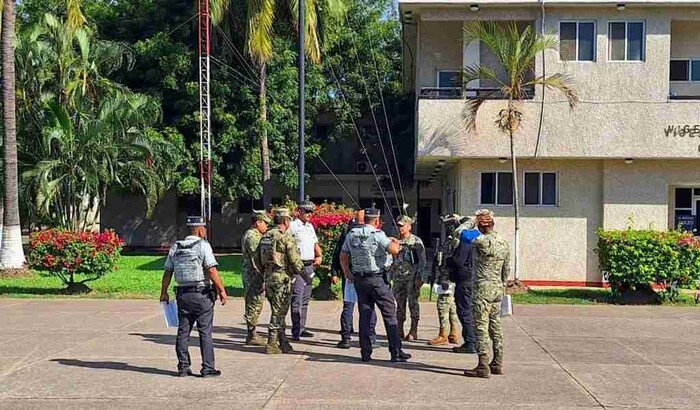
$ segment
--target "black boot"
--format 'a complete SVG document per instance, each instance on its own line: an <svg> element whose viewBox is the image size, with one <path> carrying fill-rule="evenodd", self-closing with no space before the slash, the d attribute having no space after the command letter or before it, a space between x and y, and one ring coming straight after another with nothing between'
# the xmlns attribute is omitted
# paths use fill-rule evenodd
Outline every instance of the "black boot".
<svg viewBox="0 0 700 410"><path fill-rule="evenodd" d="M466 370L463 374L468 377L486 378L490 378L490 370L488 364L488 354L479 354L479 361L477 367L471 370Z"/></svg>
<svg viewBox="0 0 700 410"><path fill-rule="evenodd" d="M460 346L456 347L453 347L452 349L454 353L467 354L474 354L476 353L476 349L474 345L475 344L466 343L466 342Z"/></svg>
<svg viewBox="0 0 700 410"><path fill-rule="evenodd" d="M396 354L392 354L391 361L392 362L406 362L413 357L409 354L399 349L398 353Z"/></svg>
<svg viewBox="0 0 700 410"><path fill-rule="evenodd" d="M289 342L288 342L286 334L284 330L280 330L278 334L281 352L287 354L295 352L292 346Z"/></svg>

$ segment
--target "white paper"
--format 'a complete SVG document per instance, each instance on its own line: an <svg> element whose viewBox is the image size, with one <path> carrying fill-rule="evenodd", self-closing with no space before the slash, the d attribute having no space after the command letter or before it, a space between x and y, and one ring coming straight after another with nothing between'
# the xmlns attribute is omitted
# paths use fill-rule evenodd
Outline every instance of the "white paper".
<svg viewBox="0 0 700 410"><path fill-rule="evenodd" d="M509 316L513 314L513 310L512 299L511 295L504 295L504 296L502 300L502 310L501 315L502 317Z"/></svg>
<svg viewBox="0 0 700 410"><path fill-rule="evenodd" d="M171 328L177 328L179 325L178 313L177 304L175 300L171 300L170 302L162 302L160 303L166 326L166 327Z"/></svg>
<svg viewBox="0 0 700 410"><path fill-rule="evenodd" d="M437 294L438 296L443 295L449 295L453 293L453 287L452 283L447 290L443 290L442 286L439 284L434 284L433 287L433 293Z"/></svg>
<svg viewBox="0 0 700 410"><path fill-rule="evenodd" d="M357 303L358 298L354 284L346 280L345 282L344 293L344 302L348 302Z"/></svg>

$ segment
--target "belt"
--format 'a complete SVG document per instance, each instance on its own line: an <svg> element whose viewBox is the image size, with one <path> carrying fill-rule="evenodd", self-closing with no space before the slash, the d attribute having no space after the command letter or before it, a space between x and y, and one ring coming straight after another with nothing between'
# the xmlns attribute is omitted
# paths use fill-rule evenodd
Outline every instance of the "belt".
<svg viewBox="0 0 700 410"><path fill-rule="evenodd" d="M385 273L384 269L379 271L373 272L374 271L369 271L353 272L354 277L355 276L364 277L380 277L384 275Z"/></svg>
<svg viewBox="0 0 700 410"><path fill-rule="evenodd" d="M303 261L302 261L305 267L306 266L312 266L314 262L313 260L305 260Z"/></svg>
<svg viewBox="0 0 700 410"><path fill-rule="evenodd" d="M208 286L187 286L183 287L179 286L175 286L175 291L178 293L202 293L204 294L212 291L212 287Z"/></svg>

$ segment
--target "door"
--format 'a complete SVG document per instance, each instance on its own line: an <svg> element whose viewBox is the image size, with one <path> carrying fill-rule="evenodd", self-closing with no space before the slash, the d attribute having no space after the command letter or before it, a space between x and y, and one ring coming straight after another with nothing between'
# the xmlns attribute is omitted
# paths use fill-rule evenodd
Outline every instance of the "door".
<svg viewBox="0 0 700 410"><path fill-rule="evenodd" d="M418 208L417 216L417 220L418 230L417 234L421 239L424 243L426 247L431 246L431 220L432 208L428 206L422 206Z"/></svg>

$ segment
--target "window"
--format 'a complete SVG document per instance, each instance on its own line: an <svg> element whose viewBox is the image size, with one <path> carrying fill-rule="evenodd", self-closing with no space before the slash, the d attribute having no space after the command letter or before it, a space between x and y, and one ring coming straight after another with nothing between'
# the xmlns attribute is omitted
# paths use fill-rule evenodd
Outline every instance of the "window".
<svg viewBox="0 0 700 410"><path fill-rule="evenodd" d="M670 62L670 81L680 82L695 81L700 81L700 59L693 60L691 59L672 59Z"/></svg>
<svg viewBox="0 0 700 410"><path fill-rule="evenodd" d="M675 196L674 229L680 226L683 230L692 231L696 229L697 223L697 217L693 212L693 206L694 194L698 194L698 189L688 188L682 188L680 187L675 189ZM696 195L694 199L698 199Z"/></svg>
<svg viewBox="0 0 700 410"><path fill-rule="evenodd" d="M609 59L612 61L643 61L645 57L644 48L645 50L645 31L643 22L610 22L608 31L609 47Z"/></svg>
<svg viewBox="0 0 700 410"><path fill-rule="evenodd" d="M557 182L556 173L550 172L525 172L524 177L524 189L525 193L524 200L524 205L557 206Z"/></svg>
<svg viewBox="0 0 700 410"><path fill-rule="evenodd" d="M461 72L456 70L439 70L437 76L437 86L440 88L461 88Z"/></svg>
<svg viewBox="0 0 700 410"><path fill-rule="evenodd" d="M485 205L513 205L513 180L511 172L481 172L480 191L480 204Z"/></svg>
<svg viewBox="0 0 700 410"><path fill-rule="evenodd" d="M560 22L560 59L567 61L595 61L595 24L592 22Z"/></svg>

